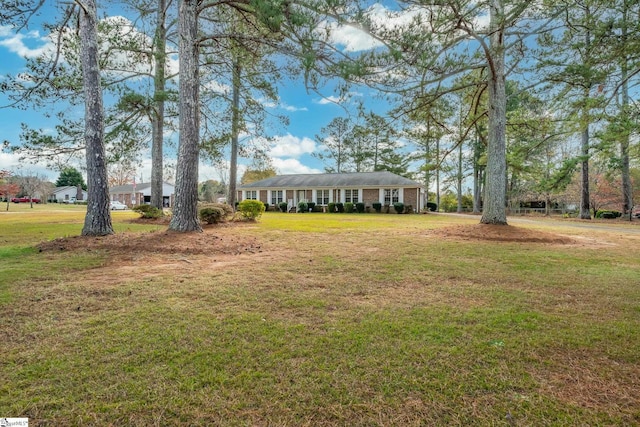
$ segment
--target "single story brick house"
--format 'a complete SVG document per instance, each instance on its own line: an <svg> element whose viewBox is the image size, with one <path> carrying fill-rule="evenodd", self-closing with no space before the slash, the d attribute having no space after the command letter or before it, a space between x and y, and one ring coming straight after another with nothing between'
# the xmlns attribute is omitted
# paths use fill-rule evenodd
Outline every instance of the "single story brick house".
<svg viewBox="0 0 640 427"><path fill-rule="evenodd" d="M287 202L289 209L296 207L299 202L314 202L318 206L325 206L332 202L352 203L363 202L367 206L371 206L375 202L379 202L383 205L392 205L397 202L412 206L416 213L424 209L424 185L414 181L387 171L377 172L343 173L311 174L281 175L239 186L237 196L239 201L247 199L259 200L272 206L276 206L283 202Z"/></svg>
<svg viewBox="0 0 640 427"><path fill-rule="evenodd" d="M131 208L136 205L145 204L149 204L151 201L151 183L141 183L139 184L130 184L111 187L109 190L111 201L118 201L126 205ZM171 184L165 182L163 185L163 207L172 207L174 202L174 197L175 187Z"/></svg>

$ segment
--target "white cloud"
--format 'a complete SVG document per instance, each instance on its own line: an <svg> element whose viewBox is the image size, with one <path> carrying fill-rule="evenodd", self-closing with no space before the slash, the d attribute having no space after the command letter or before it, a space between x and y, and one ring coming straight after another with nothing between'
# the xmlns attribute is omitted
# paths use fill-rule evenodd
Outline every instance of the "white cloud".
<svg viewBox="0 0 640 427"><path fill-rule="evenodd" d="M273 163L276 168L280 174L309 174L322 173L323 171L313 168L307 166L301 163L299 160L290 158L286 159L274 158Z"/></svg>
<svg viewBox="0 0 640 427"><path fill-rule="evenodd" d="M330 97L319 98L321 99L316 99L312 102L314 102L321 105L334 104L339 104L342 100L341 98L334 96L328 96Z"/></svg>
<svg viewBox="0 0 640 427"><path fill-rule="evenodd" d="M300 138L289 134L275 137L275 143L269 151L269 156L276 158L297 158L305 154L308 154L314 152L316 148L316 142L307 137Z"/></svg>
<svg viewBox="0 0 640 427"><path fill-rule="evenodd" d="M54 46L50 39L46 37L42 37L37 31L33 31L23 34L22 33L16 34L12 32L10 28L5 26L6 27L0 27L0 46L4 47L11 52L25 58L30 58L51 54L54 50ZM30 47L31 44L38 46L35 47Z"/></svg>

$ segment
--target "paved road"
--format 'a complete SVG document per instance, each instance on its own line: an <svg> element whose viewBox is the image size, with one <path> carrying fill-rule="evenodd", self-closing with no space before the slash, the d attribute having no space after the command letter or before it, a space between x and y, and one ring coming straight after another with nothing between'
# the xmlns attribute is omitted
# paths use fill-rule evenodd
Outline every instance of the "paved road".
<svg viewBox="0 0 640 427"><path fill-rule="evenodd" d="M640 234L640 220L635 219L631 222L621 222L617 220L613 223L608 224L603 222L597 221L590 222L586 220L566 220L540 217L540 218L513 216L509 216L507 220L509 224L535 224L592 230L596 231L619 232L625 234ZM450 213L437 213L437 215L446 215L470 218L476 218L480 221L480 216L466 214Z"/></svg>

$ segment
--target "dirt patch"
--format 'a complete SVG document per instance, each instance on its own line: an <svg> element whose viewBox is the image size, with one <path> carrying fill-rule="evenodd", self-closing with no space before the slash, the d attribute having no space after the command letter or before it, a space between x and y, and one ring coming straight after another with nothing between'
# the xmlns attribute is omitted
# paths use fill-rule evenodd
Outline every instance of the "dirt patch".
<svg viewBox="0 0 640 427"><path fill-rule="evenodd" d="M256 238L233 232L234 224L215 227L205 227L203 232L180 233L169 231L160 231L144 233L131 233L127 232L98 237L78 236L61 238L39 244L38 248L41 252L54 251L66 251L70 252L81 251L103 251L115 258L135 254L139 256L160 254L183 255L237 255L249 253L257 253L262 251L262 245Z"/></svg>
<svg viewBox="0 0 640 427"><path fill-rule="evenodd" d="M547 232L508 225L474 224L472 225L459 225L441 228L433 231L433 233L444 238L471 241L497 241L501 242L534 243L560 245L566 245L577 244L576 240L570 237Z"/></svg>

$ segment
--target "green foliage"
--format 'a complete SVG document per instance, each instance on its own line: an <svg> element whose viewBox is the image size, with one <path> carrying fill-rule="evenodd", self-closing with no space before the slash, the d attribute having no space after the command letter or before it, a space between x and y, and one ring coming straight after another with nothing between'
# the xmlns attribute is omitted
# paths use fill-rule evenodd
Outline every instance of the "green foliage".
<svg viewBox="0 0 640 427"><path fill-rule="evenodd" d="M396 213L400 214L404 213L404 203L400 202L395 202L394 204L393 202L394 211L395 209Z"/></svg>
<svg viewBox="0 0 640 427"><path fill-rule="evenodd" d="M247 199L242 201L238 204L238 211L241 215L245 219L254 221L262 215L265 210L265 206L261 201L257 200L251 200Z"/></svg>
<svg viewBox="0 0 640 427"><path fill-rule="evenodd" d="M288 205L287 202L280 202L278 206L281 212L287 212Z"/></svg>
<svg viewBox="0 0 640 427"><path fill-rule="evenodd" d="M86 191L87 187L84 181L82 174L76 169L72 167L67 167L62 170L55 184L56 187L71 186L78 187L76 186L81 185L82 189Z"/></svg>
<svg viewBox="0 0 640 427"><path fill-rule="evenodd" d="M356 210L359 213L364 213L365 211L365 204L362 202L358 202L355 204Z"/></svg>
<svg viewBox="0 0 640 427"><path fill-rule="evenodd" d="M618 211L610 210L598 210L595 215L595 218L602 219L613 219L618 218L622 216L622 213Z"/></svg>
<svg viewBox="0 0 640 427"><path fill-rule="evenodd" d="M336 203L332 202L329 202L327 206L327 211L330 213L335 213L336 211Z"/></svg>
<svg viewBox="0 0 640 427"><path fill-rule="evenodd" d="M346 202L344 205L344 211L347 213L353 213L354 209L354 204L350 202Z"/></svg>
<svg viewBox="0 0 640 427"><path fill-rule="evenodd" d="M223 209L218 207L208 207L200 210L199 213L200 220L209 224L215 224L223 222L226 216Z"/></svg>
<svg viewBox="0 0 640 427"><path fill-rule="evenodd" d="M152 219L157 219L163 217L163 211L154 206L144 204L138 205L131 209L136 212L141 214L141 218Z"/></svg>
<svg viewBox="0 0 640 427"><path fill-rule="evenodd" d="M308 208L311 212L315 211L315 209L316 203L314 202L307 202Z"/></svg>
<svg viewBox="0 0 640 427"><path fill-rule="evenodd" d="M303 213L308 211L308 204L305 202L302 201L298 203L298 212L299 212Z"/></svg>
<svg viewBox="0 0 640 427"><path fill-rule="evenodd" d="M336 202L335 207L336 211L339 213L344 213L345 210L344 205L342 202Z"/></svg>
<svg viewBox="0 0 640 427"><path fill-rule="evenodd" d="M268 211L270 206L269 203L264 203L265 209L265 211Z"/></svg>
<svg viewBox="0 0 640 427"><path fill-rule="evenodd" d="M427 202L427 209L432 212L436 212L438 208L436 203L434 202Z"/></svg>
<svg viewBox="0 0 640 427"><path fill-rule="evenodd" d="M380 213L382 209L382 203L380 202L373 202L372 205L373 209L378 213Z"/></svg>

